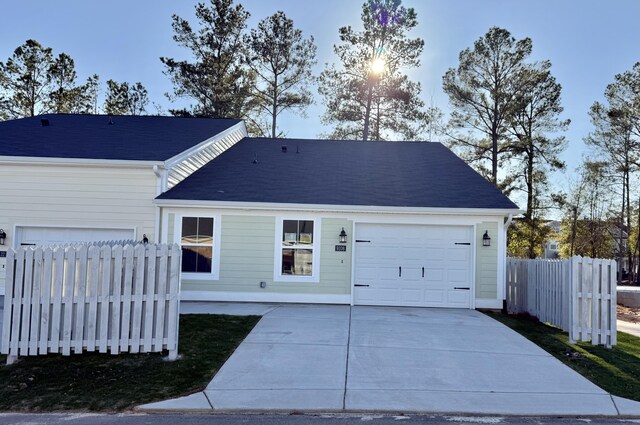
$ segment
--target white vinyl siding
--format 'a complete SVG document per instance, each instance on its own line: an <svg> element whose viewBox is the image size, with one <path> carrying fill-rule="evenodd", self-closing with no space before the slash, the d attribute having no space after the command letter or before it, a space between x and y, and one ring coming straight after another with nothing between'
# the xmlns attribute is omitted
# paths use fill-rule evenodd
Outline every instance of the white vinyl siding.
<svg viewBox="0 0 640 425"><path fill-rule="evenodd" d="M18 226L37 226L134 229L137 237L146 234L151 242L157 242L155 231L155 207L153 201L157 193L157 178L150 166L132 167L111 167L90 165L15 164L3 162L0 166L0 214L0 225L7 233L6 247L12 247L15 243L15 231ZM4 286L4 258L0 258L0 293Z"/></svg>

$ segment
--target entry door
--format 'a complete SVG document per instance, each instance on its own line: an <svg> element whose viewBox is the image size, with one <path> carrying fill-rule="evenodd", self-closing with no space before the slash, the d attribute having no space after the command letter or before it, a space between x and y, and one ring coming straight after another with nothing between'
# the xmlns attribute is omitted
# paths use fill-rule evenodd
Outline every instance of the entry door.
<svg viewBox="0 0 640 425"><path fill-rule="evenodd" d="M355 249L355 277L354 298L355 304L364 305L413 306L436 307L470 308L472 292L472 254L473 228L469 226L429 226L373 224L360 224L356 226Z"/></svg>

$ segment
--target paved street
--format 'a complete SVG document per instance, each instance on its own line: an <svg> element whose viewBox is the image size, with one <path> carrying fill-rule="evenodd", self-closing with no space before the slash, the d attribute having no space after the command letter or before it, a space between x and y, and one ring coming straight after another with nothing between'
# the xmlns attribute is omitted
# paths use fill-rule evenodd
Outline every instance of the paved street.
<svg viewBox="0 0 640 425"><path fill-rule="evenodd" d="M226 425L353 425L469 425L477 424L508 425L623 425L639 424L640 420L626 419L606 419L600 418L590 419L568 418L517 418L486 416L442 416L355 414L282 415L179 415L171 414L155 415L139 414L95 415L91 414L31 415L0 414L0 425L163 425L203 425L207 424Z"/></svg>

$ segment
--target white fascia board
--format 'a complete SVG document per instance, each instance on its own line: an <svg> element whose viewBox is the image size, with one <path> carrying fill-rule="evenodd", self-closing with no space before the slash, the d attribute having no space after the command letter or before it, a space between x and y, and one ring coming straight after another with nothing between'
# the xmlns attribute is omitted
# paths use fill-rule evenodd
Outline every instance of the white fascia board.
<svg viewBox="0 0 640 425"><path fill-rule="evenodd" d="M238 210L300 211L319 212L343 212L381 214L435 214L458 215L505 216L511 214L518 214L524 211L516 209L491 209L469 208L430 208L408 207L368 206L308 204L265 203L251 202L237 202L215 201L160 199L155 199L153 203L165 207L233 209Z"/></svg>
<svg viewBox="0 0 640 425"><path fill-rule="evenodd" d="M75 158L60 158L38 157L8 156L0 156L0 164L13 165L19 164L30 165L52 165L75 166L95 166L104 167L143 168L152 167L155 165L161 166L165 163L161 161L121 160L97 159Z"/></svg>
<svg viewBox="0 0 640 425"><path fill-rule="evenodd" d="M240 121L240 122L194 146L165 161L165 167L169 169L192 156L199 151L221 140L230 134L239 131L243 133L246 138L248 135L244 121Z"/></svg>

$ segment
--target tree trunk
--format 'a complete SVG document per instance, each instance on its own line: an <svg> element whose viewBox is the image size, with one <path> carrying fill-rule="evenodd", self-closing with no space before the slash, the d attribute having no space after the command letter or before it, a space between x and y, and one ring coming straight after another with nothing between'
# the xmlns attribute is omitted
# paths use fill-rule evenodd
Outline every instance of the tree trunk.
<svg viewBox="0 0 640 425"><path fill-rule="evenodd" d="M274 77L274 84L272 109L271 114L272 112L272 130L271 134L272 133L271 137L275 139L276 138L277 114L278 97L277 92L277 74L275 74Z"/></svg>
<svg viewBox="0 0 640 425"><path fill-rule="evenodd" d="M529 150L527 160L527 209L525 217L529 228L528 253L530 259L534 259L536 257L535 252L535 226L533 214L534 193L533 190L534 186L533 179L533 167L534 157L532 139L529 137Z"/></svg>
<svg viewBox="0 0 640 425"><path fill-rule="evenodd" d="M373 83L371 79L369 79L368 84L368 89L367 102L365 112L364 122L363 137L363 141L367 141L368 139L370 121L371 105L372 99Z"/></svg>
<svg viewBox="0 0 640 425"><path fill-rule="evenodd" d="M626 184L623 178L623 185L622 204L620 220L619 225L618 249L616 251L616 258L618 265L618 275L617 284L620 285L622 281L622 260L623 256L622 245L622 235L624 223L625 208L626 192Z"/></svg>

